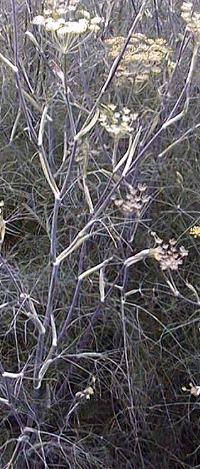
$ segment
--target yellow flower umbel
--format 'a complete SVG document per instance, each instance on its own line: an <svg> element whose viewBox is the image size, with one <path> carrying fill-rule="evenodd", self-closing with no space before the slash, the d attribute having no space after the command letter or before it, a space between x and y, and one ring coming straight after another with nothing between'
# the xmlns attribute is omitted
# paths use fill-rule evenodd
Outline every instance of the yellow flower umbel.
<svg viewBox="0 0 200 469"><path fill-rule="evenodd" d="M48 36L51 35L50 39L55 48L61 53L66 54L84 35L84 38L90 34L97 33L100 29L103 20L100 16L91 17L91 14L85 9L79 9L77 3L73 5L66 6L65 2L51 1L44 9L43 15L39 15L33 18L32 24L36 25L42 30L47 33Z"/></svg>
<svg viewBox="0 0 200 469"><path fill-rule="evenodd" d="M194 12L193 9L193 3L191 2L183 2L181 9L182 11L181 15L184 21L186 22L188 31L192 32L194 34L195 38L199 43L200 41L200 13Z"/></svg>
<svg viewBox="0 0 200 469"><path fill-rule="evenodd" d="M190 232L189 230L190 235L194 236L194 238L200 237L200 226L194 226L194 227L190 229Z"/></svg>
<svg viewBox="0 0 200 469"><path fill-rule="evenodd" d="M42 26L48 32L56 33L58 36L75 35L79 35L83 34L87 32L98 32L100 29L100 25L104 19L98 16L92 18L89 12L85 9L77 9L76 6L65 6L62 1L62 5L57 5L56 1L54 6L51 1L51 7L44 9L44 15L39 15L34 18L32 22L35 25ZM67 15L68 19L65 19ZM73 20L72 17L72 12L73 14Z"/></svg>
<svg viewBox="0 0 200 469"><path fill-rule="evenodd" d="M101 105L101 111L99 117L99 121L101 126L110 134L116 139L123 137L129 134L134 130L133 123L137 118L138 116L136 113L132 114L129 108L125 107L121 110L123 111L118 111L115 105L112 104L108 105Z"/></svg>
<svg viewBox="0 0 200 469"><path fill-rule="evenodd" d="M170 59L172 52L164 39L160 38L152 39L147 37L143 34L135 33L132 37L118 68L116 76L122 79L127 78L133 80L133 78L137 84L148 80L150 74L159 74L161 71L163 62L166 61L168 66L172 63ZM108 50L108 54L113 60L118 55L125 41L125 37L119 36L105 40L105 44Z"/></svg>

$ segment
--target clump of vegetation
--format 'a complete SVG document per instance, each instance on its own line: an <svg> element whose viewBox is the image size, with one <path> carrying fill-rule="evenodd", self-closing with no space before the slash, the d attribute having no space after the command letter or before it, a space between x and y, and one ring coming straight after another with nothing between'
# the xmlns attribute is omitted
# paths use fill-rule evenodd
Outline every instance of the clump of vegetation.
<svg viewBox="0 0 200 469"><path fill-rule="evenodd" d="M199 414L200 376L199 372L200 310L199 240L200 234L199 211L199 83L200 12L198 3L164 0L118 0L20 1L0 2L1 119L0 152L1 165L0 224L1 320L0 343L1 468L79 468L83 469L199 467Z"/></svg>

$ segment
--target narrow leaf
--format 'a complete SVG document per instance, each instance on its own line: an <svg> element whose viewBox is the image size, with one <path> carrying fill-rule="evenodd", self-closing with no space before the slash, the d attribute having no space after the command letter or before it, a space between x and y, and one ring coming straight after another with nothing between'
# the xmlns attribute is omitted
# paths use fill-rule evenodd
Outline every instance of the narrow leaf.
<svg viewBox="0 0 200 469"><path fill-rule="evenodd" d="M97 121L99 117L99 109L97 109L93 117L89 123L85 126L85 124L79 132L78 132L74 138L75 141L79 140L81 138L85 135L93 128Z"/></svg>

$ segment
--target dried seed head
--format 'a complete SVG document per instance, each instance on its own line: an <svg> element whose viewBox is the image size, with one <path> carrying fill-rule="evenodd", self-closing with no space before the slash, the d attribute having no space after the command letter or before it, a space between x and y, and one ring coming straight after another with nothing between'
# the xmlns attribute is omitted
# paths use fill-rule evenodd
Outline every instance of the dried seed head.
<svg viewBox="0 0 200 469"><path fill-rule="evenodd" d="M150 196L146 193L145 193L147 190L147 186L142 185L138 184L137 188L133 188L132 186L129 186L129 191L126 195L125 198L119 199L114 199L114 204L126 215L133 214L135 214L140 217L141 211L145 205L149 202L150 198Z"/></svg>
<svg viewBox="0 0 200 469"><path fill-rule="evenodd" d="M153 258L158 261L162 270L170 270L177 271L180 265L182 265L184 258L188 255L188 251L186 250L184 246L178 247L174 246L176 245L176 241L175 239L171 239L166 243L162 240L161 239L156 237L155 233L152 233L154 237L156 243L156 247L150 251Z"/></svg>

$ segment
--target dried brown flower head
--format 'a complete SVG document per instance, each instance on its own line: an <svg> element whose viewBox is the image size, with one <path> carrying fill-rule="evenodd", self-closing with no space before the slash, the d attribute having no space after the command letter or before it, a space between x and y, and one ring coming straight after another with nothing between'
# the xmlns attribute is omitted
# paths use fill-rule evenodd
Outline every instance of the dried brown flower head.
<svg viewBox="0 0 200 469"><path fill-rule="evenodd" d="M178 247L176 246L177 242L175 239L171 239L167 242L165 242L156 235L156 233L152 232L151 234L154 236L156 247L151 250L151 254L154 259L158 261L162 270L170 270L177 271L179 267L183 263L183 259L188 255L188 251L182 246Z"/></svg>
<svg viewBox="0 0 200 469"><path fill-rule="evenodd" d="M116 199L114 201L115 206L119 208L125 215L134 214L138 216L140 215L141 211L145 205L149 202L150 198L150 197L147 193L147 186L143 184L138 184L137 188L133 188L132 186L129 186L129 190L125 197L126 198Z"/></svg>

